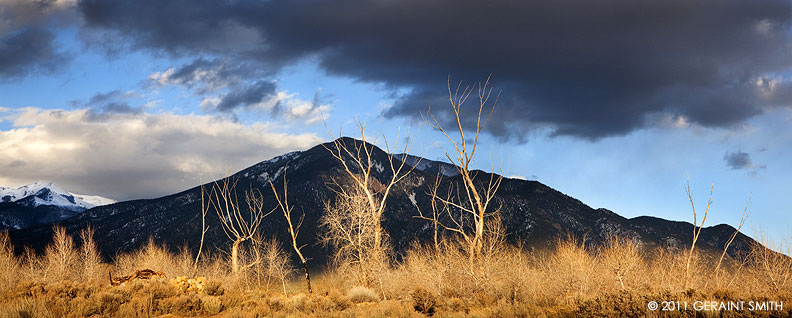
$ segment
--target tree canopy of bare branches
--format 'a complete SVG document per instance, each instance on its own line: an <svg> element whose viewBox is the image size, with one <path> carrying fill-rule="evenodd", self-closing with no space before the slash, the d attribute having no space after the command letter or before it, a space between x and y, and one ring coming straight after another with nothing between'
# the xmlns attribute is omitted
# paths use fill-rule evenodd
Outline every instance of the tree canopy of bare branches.
<svg viewBox="0 0 792 318"><path fill-rule="evenodd" d="M382 216L386 208L387 199L396 185L411 173L414 167L406 163L411 142L409 138L404 145L400 155L394 154L399 147L398 141L391 147L384 138L387 162L383 164L375 159L375 146L367 140L365 123L355 120L362 140L340 138L324 148L342 165L345 178L332 180L331 188L337 195L334 203L325 202L326 213L321 222L327 230L324 241L333 245L337 248L336 258L343 258L356 265L360 270L361 283L367 284L374 268L387 263L387 251L388 247L387 236L381 225Z"/></svg>
<svg viewBox="0 0 792 318"><path fill-rule="evenodd" d="M429 107L425 119L429 125L441 132L452 145L452 151L446 151L446 157L455 167L461 180L458 184L450 183L445 192L440 192L441 181L437 180L429 193L432 200L433 216L425 216L418 208L418 218L429 220L437 226L461 236L466 244L471 261L480 258L485 245L486 226L490 218L499 214L499 209L493 209L491 205L502 180L501 174L491 173L484 183L477 179L478 173L473 170L472 164L478 152L479 140L483 129L491 117L497 103L498 96L493 97L489 78L483 83L473 86L463 86L461 81L453 91L449 77L448 88L449 100L454 121L454 128L449 130L444 127ZM477 87L478 107L473 130L468 130L462 116L463 107ZM442 177L439 173L438 179Z"/></svg>
<svg viewBox="0 0 792 318"><path fill-rule="evenodd" d="M238 182L238 178L228 177L219 181L215 181L208 195L209 206L213 208L220 220L221 226L224 232L232 242L231 259L233 273L239 273L239 246L244 242L253 238L259 226L264 218L275 210L265 212L263 207L264 203L263 195L256 189L245 190L244 199L247 206L246 212L240 204L237 194L236 187Z"/></svg>
<svg viewBox="0 0 792 318"><path fill-rule="evenodd" d="M714 183L712 184L707 205L700 223L698 223L696 210L688 179L686 186L686 190L691 206L693 214L693 236L691 245L686 259L685 276L685 289L689 288L691 261L695 250L695 246L698 240L702 230L712 203L714 187Z"/></svg>

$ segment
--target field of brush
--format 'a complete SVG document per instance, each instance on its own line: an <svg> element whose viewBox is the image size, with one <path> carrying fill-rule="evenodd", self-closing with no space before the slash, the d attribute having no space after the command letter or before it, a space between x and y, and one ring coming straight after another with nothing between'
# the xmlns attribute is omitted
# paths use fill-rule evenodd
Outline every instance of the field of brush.
<svg viewBox="0 0 792 318"><path fill-rule="evenodd" d="M102 262L87 231L75 240L57 228L52 243L42 255L28 251L22 255L14 255L6 232L0 235L0 317L422 317L694 317L792 317L792 262L788 257L758 246L750 254L738 259L728 259L716 270L717 255L692 254L688 267L689 250L677 251L666 249L646 250L628 241L615 238L603 247L591 248L569 239L546 251L534 251L498 244L486 245L480 259L470 259L460 244L448 240L436 246L415 247L397 261L390 258L377 264L360 264L337 261L312 276L313 293L308 293L302 270L295 268L278 242L270 240L245 249L241 254L242 269L232 274L225 254L218 251L204 256L195 264L195 255L151 243L134 253L117 255L111 264ZM109 272L116 278L140 269L160 270L166 277L132 280L118 286L110 286ZM702 308L703 301L713 304L744 302L744 307L724 310ZM750 303L770 302L768 308L748 308ZM649 303L658 302L660 309L650 310Z"/></svg>

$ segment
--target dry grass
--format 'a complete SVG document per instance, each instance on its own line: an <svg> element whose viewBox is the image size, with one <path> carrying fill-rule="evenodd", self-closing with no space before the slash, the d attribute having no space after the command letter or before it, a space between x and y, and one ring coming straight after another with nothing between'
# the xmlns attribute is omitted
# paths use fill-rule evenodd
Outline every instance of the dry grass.
<svg viewBox="0 0 792 318"><path fill-rule="evenodd" d="M15 257L8 233L4 231L0 231L0 269L0 292L5 293L16 285L20 277L19 273L22 271L21 262Z"/></svg>
<svg viewBox="0 0 792 318"><path fill-rule="evenodd" d="M326 270L314 279L314 294L304 294L303 280L283 275L290 270L278 241L268 240L246 247L244 257L259 257L258 262L240 275L232 275L228 258L221 254L205 254L197 269L199 288L188 287L194 256L184 249L177 252L151 242L138 251L116 256L113 264L102 264L91 243L90 231L83 232L77 244L57 227L53 242L43 255L13 255L6 233L0 233L0 287L0 317L150 317L170 314L178 317L201 316L236 317L360 317L380 316L401 317L471 317L662 316L645 308L650 300L764 300L792 301L792 263L788 257L759 246L743 258L725 262L718 275L712 275L718 257L693 253L690 269L691 277L686 290L687 251L660 249L649 250L628 239L614 237L601 247L591 248L575 240L562 241L552 250L537 252L506 246L488 249L477 262L471 262L464 244L442 241L438 250L433 246L411 248L400 263L393 264L381 274L382 288L361 286L340 267ZM165 272L168 277L134 281L118 287L110 287L104 276L111 267L115 275L128 274L137 269L149 268ZM790 316L791 309L781 312L772 312L776 316ZM765 244L779 250L788 246L775 246L764 239Z"/></svg>

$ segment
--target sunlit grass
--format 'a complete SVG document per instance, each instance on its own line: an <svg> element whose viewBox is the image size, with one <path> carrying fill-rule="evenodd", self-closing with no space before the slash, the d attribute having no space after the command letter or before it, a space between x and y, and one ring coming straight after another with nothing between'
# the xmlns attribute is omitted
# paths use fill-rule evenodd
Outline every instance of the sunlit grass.
<svg viewBox="0 0 792 318"><path fill-rule="evenodd" d="M184 275L191 275L193 255L185 249L176 252L152 242L136 252L116 256L114 264L88 264L81 247L69 244L70 237L60 233L45 254L25 257L13 255L6 233L1 233L0 264L3 268L0 285L0 317L148 317L169 314L177 316L262 317L420 317L432 314L436 317L460 317L607 316L616 315L659 316L658 312L649 311L646 306L649 301L747 300L762 299L781 301L792 301L792 263L789 258L758 245L743 259L729 259L721 269L721 275L713 275L715 256L695 253L691 265L692 278L685 290L686 252L664 249L648 250L631 241L615 237L599 248L588 247L575 240L560 241L555 247L546 251L531 252L507 246L491 251L479 261L471 263L462 246L447 240L437 251L434 247L415 247L389 268L380 273L382 286L359 286L357 281L339 268L329 268L314 277L314 294L307 294L302 278L290 271L284 287L281 279L255 276L274 275L250 270L235 276L223 254L209 255L200 262L196 276L205 277L200 288L188 288ZM132 281L117 287L110 286L106 273L110 271L120 275L146 268L163 271L168 277ZM792 314L787 307L779 316ZM67 260L69 264L57 264L57 259ZM85 268L94 268L95 273L85 273Z"/></svg>

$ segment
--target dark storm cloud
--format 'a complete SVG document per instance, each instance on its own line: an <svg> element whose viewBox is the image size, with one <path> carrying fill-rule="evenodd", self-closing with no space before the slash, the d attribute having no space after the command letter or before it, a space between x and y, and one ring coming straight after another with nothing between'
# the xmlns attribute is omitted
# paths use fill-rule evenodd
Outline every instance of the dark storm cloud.
<svg viewBox="0 0 792 318"><path fill-rule="evenodd" d="M66 55L56 49L54 45L54 36L49 30L33 27L31 28L26 28L0 35L0 79L4 78L11 78L23 76L36 72L47 73L53 71L68 60Z"/></svg>
<svg viewBox="0 0 792 318"><path fill-rule="evenodd" d="M52 25L61 26L75 23L76 17L73 13L73 3L70 1L46 0L4 0L0 2L0 36L5 33L27 27L36 26Z"/></svg>
<svg viewBox="0 0 792 318"><path fill-rule="evenodd" d="M81 1L78 6L89 28L98 33L90 38L105 40L104 45L129 46L136 48L148 48L161 49L173 54L186 54L191 55L196 52L211 53L223 55L243 55L261 50L262 42L258 31L236 21L244 9L239 1L185 0L163 1L149 0L131 2L127 1Z"/></svg>
<svg viewBox="0 0 792 318"><path fill-rule="evenodd" d="M238 107L244 107L253 105L267 100L276 93L276 86L273 82L267 81L259 81L251 85L237 90L233 90L222 97L216 107L218 111L224 112L233 110Z"/></svg>
<svg viewBox="0 0 792 318"><path fill-rule="evenodd" d="M70 56L59 50L56 46L53 30L59 27L75 24L76 16L72 6L65 1L47 0L1 0L0 5L0 80L14 79L36 73L50 73L70 60Z"/></svg>
<svg viewBox="0 0 792 318"><path fill-rule="evenodd" d="M443 0L238 1L136 1L84 0L78 6L92 29L124 35L109 42L133 42L132 46L176 54L208 54L260 63L274 72L304 57L315 58L326 72L408 91L383 115L416 118L431 103L437 112L447 106L446 79L482 80L492 73L495 87L503 93L488 132L504 138L522 138L532 129L546 127L555 135L569 135L591 139L623 134L656 124L653 117L685 117L687 121L709 127L731 127L772 107L789 107L792 100L792 86L780 78L767 87L773 76L789 70L792 61L790 32L792 4L784 0L743 1L739 0L617 0L501 1ZM254 95L229 96L222 108L232 108L258 98Z"/></svg>

